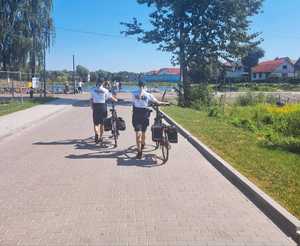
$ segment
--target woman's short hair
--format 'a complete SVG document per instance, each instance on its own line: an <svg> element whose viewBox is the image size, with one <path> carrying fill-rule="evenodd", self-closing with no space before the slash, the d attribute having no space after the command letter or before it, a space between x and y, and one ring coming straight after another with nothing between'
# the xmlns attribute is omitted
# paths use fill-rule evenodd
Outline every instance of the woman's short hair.
<svg viewBox="0 0 300 246"><path fill-rule="evenodd" d="M96 81L96 85L102 85L104 82L104 80L100 78Z"/></svg>
<svg viewBox="0 0 300 246"><path fill-rule="evenodd" d="M144 87L145 86L145 82L144 82L140 80L138 83L139 88L140 87Z"/></svg>

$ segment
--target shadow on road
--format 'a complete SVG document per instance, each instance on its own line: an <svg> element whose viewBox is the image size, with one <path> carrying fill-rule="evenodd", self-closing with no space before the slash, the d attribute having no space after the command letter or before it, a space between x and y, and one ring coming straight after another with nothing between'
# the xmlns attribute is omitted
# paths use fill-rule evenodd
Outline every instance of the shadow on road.
<svg viewBox="0 0 300 246"><path fill-rule="evenodd" d="M131 145L128 149L117 150L109 140L109 138L105 138L102 145L103 146L95 145L94 141L92 137L85 139L74 139L58 141L44 142L37 142L33 145L46 145L44 146L53 145L73 145L75 149L80 150L90 150L94 152L82 154L72 154L65 156L65 158L77 160L82 159L117 159L117 166L132 166L143 167L147 168L156 167L160 166L164 164L163 160L162 160L154 154L150 153L155 150L155 146L151 145L147 145L145 150L143 159L140 160L135 158L136 154L136 147Z"/></svg>

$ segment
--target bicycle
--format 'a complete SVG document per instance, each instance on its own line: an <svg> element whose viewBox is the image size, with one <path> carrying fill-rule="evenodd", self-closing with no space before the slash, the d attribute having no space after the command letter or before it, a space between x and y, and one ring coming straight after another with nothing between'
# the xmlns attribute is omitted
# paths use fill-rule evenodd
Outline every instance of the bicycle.
<svg viewBox="0 0 300 246"><path fill-rule="evenodd" d="M152 106L156 113L156 116L154 120L154 124L152 126L152 133L153 135L153 131L155 136L157 132L157 136L152 137L156 144L156 149L157 149L161 148L163 160L164 164L165 163L168 161L169 157L169 150L171 145L170 144L168 136L168 127L167 125L163 123L163 116L159 109L159 107L158 105L154 105ZM154 131L158 131L155 133Z"/></svg>
<svg viewBox="0 0 300 246"><path fill-rule="evenodd" d="M119 132L117 123L118 119L117 113L115 109L115 104L116 103L112 102L112 109L110 109L111 115L111 131L114 141L114 147L117 147L118 143L117 144L118 140Z"/></svg>

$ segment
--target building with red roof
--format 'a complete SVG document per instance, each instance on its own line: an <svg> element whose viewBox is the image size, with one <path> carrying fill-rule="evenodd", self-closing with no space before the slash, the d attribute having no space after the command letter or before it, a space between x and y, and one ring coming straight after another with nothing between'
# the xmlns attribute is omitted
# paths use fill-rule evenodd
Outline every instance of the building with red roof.
<svg viewBox="0 0 300 246"><path fill-rule="evenodd" d="M266 80L270 78L283 78L294 77L295 75L295 70L293 62L287 57L283 57L285 58L277 58L273 60L261 62L256 66L252 68L252 72L251 75L252 81Z"/></svg>
<svg viewBox="0 0 300 246"><path fill-rule="evenodd" d="M178 68L161 68L161 69L148 72L144 74L143 79L146 82L179 82L180 80L180 69Z"/></svg>

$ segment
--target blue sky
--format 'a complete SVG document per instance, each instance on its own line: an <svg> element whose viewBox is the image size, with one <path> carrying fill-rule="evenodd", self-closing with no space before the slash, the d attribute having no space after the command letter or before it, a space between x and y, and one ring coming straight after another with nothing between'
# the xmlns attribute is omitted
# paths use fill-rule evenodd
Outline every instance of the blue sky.
<svg viewBox="0 0 300 246"><path fill-rule="evenodd" d="M102 69L112 71L120 71L125 70L138 72L151 70L163 67L171 66L169 54L156 50L156 46L137 42L135 38L109 37L69 32L61 28L65 28L101 33L114 34L118 36L122 28L119 22L126 21L130 21L132 17L136 16L142 22L148 25L147 16L150 11L147 7L136 3L136 0L74 0L70 1L54 0L54 17L56 28L56 38L53 46L47 56L47 69L72 69L72 55L75 54L76 58L76 63L87 67L91 70ZM272 59L276 57L288 56L295 59L300 57L300 37L299 18L300 0L265 0L263 9L263 13L258 16L254 17L252 26L253 30L263 32L262 36L264 40L262 47L267 53L264 59Z"/></svg>

